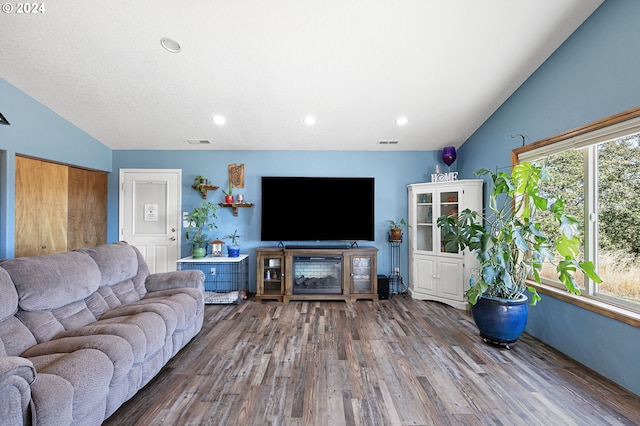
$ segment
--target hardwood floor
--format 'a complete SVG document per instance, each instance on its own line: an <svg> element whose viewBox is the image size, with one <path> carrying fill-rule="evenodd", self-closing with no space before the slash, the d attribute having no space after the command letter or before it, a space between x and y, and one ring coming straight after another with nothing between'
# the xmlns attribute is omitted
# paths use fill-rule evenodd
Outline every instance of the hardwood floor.
<svg viewBox="0 0 640 426"><path fill-rule="evenodd" d="M386 301L330 302L279 302L249 300L239 305L208 305L205 311L205 323L202 332L166 366L157 377L106 421L105 425L505 425L623 425L640 424L640 398L529 336L525 334L512 350L499 349L483 343L469 314L435 302L416 301L406 296L395 296Z"/></svg>

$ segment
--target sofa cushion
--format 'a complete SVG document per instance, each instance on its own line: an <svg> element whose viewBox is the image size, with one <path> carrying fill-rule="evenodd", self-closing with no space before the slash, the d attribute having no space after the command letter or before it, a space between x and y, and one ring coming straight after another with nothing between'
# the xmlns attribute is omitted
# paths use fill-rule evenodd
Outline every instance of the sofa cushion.
<svg viewBox="0 0 640 426"><path fill-rule="evenodd" d="M123 305L108 311L100 318L101 322L103 320L137 314L145 312L152 312L158 314L163 320L167 334L173 334L178 325L178 321L175 310L163 303L155 304L150 304L146 302L146 298L136 303Z"/></svg>
<svg viewBox="0 0 640 426"><path fill-rule="evenodd" d="M160 316L151 312L142 312L142 313L100 320L81 328L65 331L59 334L56 338L62 338L83 336L119 336L128 342L131 347L134 357L134 364L141 363L150 358L160 351L165 343L166 333L165 325Z"/></svg>
<svg viewBox="0 0 640 426"><path fill-rule="evenodd" d="M52 424L67 425L73 423L73 385L63 378L54 374L49 374L40 372L37 380L31 386L32 424L37 425L41 424L43 425Z"/></svg>
<svg viewBox="0 0 640 426"><path fill-rule="evenodd" d="M113 381L119 381L131 372L134 362L134 357L131 346L126 340L118 336L112 335L97 335L93 336L67 337L38 344L26 350L21 356L30 359L55 353L68 353L83 349L95 349L107 355L113 366Z"/></svg>
<svg viewBox="0 0 640 426"><path fill-rule="evenodd" d="M29 415L30 402L31 398L31 386L35 384L36 372L31 362L23 358L6 356L0 358L0 422L4 425L21 425L25 424L25 417Z"/></svg>
<svg viewBox="0 0 640 426"><path fill-rule="evenodd" d="M203 309L204 301L199 306L198 301L199 296L203 299L202 293L196 289L183 289L184 292L172 289L154 292L150 292L140 303L144 303L155 304L159 303L168 305L173 309L177 316L177 329L181 330L190 325L193 320L197 317L197 312Z"/></svg>
<svg viewBox="0 0 640 426"><path fill-rule="evenodd" d="M16 316L31 332L38 343L45 342L52 339L56 335L65 329L51 311L25 311L19 310Z"/></svg>
<svg viewBox="0 0 640 426"><path fill-rule="evenodd" d="M17 319L14 315L18 309L18 294L12 281L7 271L0 267L0 356L17 356L29 347L37 343L35 338L28 328Z"/></svg>
<svg viewBox="0 0 640 426"><path fill-rule="evenodd" d="M64 400L71 401L73 419L82 419L89 416L93 412L98 411L103 418L106 410L107 396L109 392L109 385L112 379L114 370L113 365L107 355L97 349L82 349L67 353L55 353L29 358L39 373L52 374L62 378L71 384L71 394ZM44 391L50 393L60 392L62 389L57 386Z"/></svg>
<svg viewBox="0 0 640 426"><path fill-rule="evenodd" d="M0 268L0 321L15 314L18 308L18 295L10 276L6 270Z"/></svg>
<svg viewBox="0 0 640 426"><path fill-rule="evenodd" d="M110 309L112 309L121 305L137 302L140 298L131 279L128 279L112 285L101 286L98 290L98 294L100 294L108 305Z"/></svg>
<svg viewBox="0 0 640 426"><path fill-rule="evenodd" d="M37 343L35 338L29 330L18 318L12 316L1 321L0 322L0 356L18 356L24 352L27 349Z"/></svg>
<svg viewBox="0 0 640 426"><path fill-rule="evenodd" d="M19 298L19 305L22 310L29 311L39 311L56 309L76 301L82 300L97 290L101 279L101 274L96 264L88 255L78 252L68 252L39 256L0 260L0 266L8 272L16 288Z"/></svg>
<svg viewBox="0 0 640 426"><path fill-rule="evenodd" d="M136 291L138 295L137 300L145 294L144 281L149 273L149 271L144 260L136 248L124 242L106 244L91 248L79 249L78 251L85 253L90 256L94 260L102 274L100 286L113 286L126 281L127 283L127 288L122 287L118 290L114 290L116 294L124 294L130 291L128 287L131 284L131 289ZM120 303L131 303L129 299Z"/></svg>

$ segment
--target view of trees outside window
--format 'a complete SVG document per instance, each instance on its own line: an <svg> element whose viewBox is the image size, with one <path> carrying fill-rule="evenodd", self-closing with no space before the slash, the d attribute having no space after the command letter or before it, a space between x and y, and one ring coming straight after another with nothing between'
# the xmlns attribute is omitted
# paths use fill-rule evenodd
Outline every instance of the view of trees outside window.
<svg viewBox="0 0 640 426"><path fill-rule="evenodd" d="M545 183L543 187L544 195L555 198L561 196L566 202L565 212L579 220L579 236L581 240L585 241L584 226L585 192L584 163L584 150L568 150L557 154L551 155L533 162L538 165L545 166L552 180ZM552 215L547 212L539 218L544 233L554 241L559 235L559 230ZM559 283L554 265L546 261L541 273L542 277ZM574 277L581 290L585 291L584 277L579 274ZM584 260L584 246L583 248L579 260Z"/></svg>
<svg viewBox="0 0 640 426"><path fill-rule="evenodd" d="M593 240L596 236L592 235L585 235L585 195L589 185L596 185L597 201L597 214L596 225L597 242L594 246L596 259L592 259L597 265L598 273L603 280L593 293L633 302L640 302L640 133L579 150L572 149L538 159L533 163L546 165L552 180L545 185L545 192L549 195L561 195L567 203L567 212L580 220L580 237L584 240ZM589 171L585 177L584 166L589 149L596 158L597 173ZM543 276L552 280L556 277L554 265L546 265ZM547 234L552 236L551 218L541 218L543 229ZM583 277L576 276L582 290L586 291Z"/></svg>
<svg viewBox="0 0 640 426"><path fill-rule="evenodd" d="M598 292L614 297L640 302L640 160L639 134L597 145L598 171L598 241L599 253L598 257L599 273L603 278L603 283L598 286Z"/></svg>

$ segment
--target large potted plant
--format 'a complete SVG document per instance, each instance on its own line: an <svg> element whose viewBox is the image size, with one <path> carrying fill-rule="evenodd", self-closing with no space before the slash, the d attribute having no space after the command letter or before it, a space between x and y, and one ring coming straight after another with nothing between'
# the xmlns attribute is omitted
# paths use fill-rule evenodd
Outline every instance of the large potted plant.
<svg viewBox="0 0 640 426"><path fill-rule="evenodd" d="M555 266L558 278L568 291L575 294L581 293L573 275L579 271L597 282L601 282L592 262L578 260L582 242L578 235L578 223L575 218L565 213L565 201L560 198L551 198L541 190L541 185L550 178L544 168L524 161L514 167L511 174L481 169L474 173L478 176L488 176L493 184L488 206L483 213L466 209L456 216L440 216L436 222L444 234L445 250L451 253L469 248L479 262L477 273L473 275L466 295L475 321L484 340L508 347L518 339L525 327L528 314L526 289L531 293L531 304L535 305L540 299L536 289L526 281L531 279L540 284L540 272L546 260ZM544 212L551 214L558 236L553 238L544 233L538 216Z"/></svg>
<svg viewBox="0 0 640 426"><path fill-rule="evenodd" d="M192 254L193 258L201 258L206 256L206 248L211 240L205 231L208 230L210 231L217 227L213 221L218 218L216 217L217 206L207 200L199 206L194 208L185 218L189 225L185 234L186 240L190 242L192 246Z"/></svg>

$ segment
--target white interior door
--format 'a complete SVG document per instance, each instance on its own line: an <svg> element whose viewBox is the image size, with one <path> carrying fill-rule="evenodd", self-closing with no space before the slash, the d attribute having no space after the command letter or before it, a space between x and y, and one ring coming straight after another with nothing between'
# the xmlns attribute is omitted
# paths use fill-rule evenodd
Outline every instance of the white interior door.
<svg viewBox="0 0 640 426"><path fill-rule="evenodd" d="M176 261L179 257L181 244L180 237L181 173L181 169L120 169L119 223L120 233L120 239L138 248L144 257L152 273L172 271L176 270Z"/></svg>

